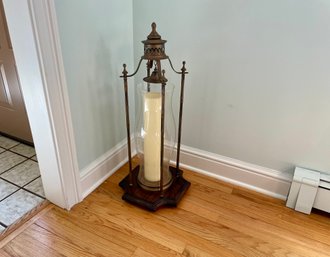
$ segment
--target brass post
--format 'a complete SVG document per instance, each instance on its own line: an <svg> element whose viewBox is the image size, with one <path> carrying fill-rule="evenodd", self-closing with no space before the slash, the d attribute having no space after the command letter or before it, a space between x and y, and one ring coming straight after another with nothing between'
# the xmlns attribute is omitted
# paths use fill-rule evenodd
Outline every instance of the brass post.
<svg viewBox="0 0 330 257"><path fill-rule="evenodd" d="M186 70L185 65L185 61L183 61L183 65L181 69L181 86L180 101L179 118L178 131L178 135L177 154L177 161L176 163L177 175L179 175L180 155L181 141L182 123L183 106L184 98L184 86Z"/></svg>
<svg viewBox="0 0 330 257"><path fill-rule="evenodd" d="M126 64L123 64L123 68L124 68L122 73L123 75L124 82L125 100L126 121L127 133L127 137L128 153L129 171L129 185L130 187L133 186L132 173L132 169L131 150L130 129L129 107L128 92L128 88L127 75L128 73L126 69Z"/></svg>
<svg viewBox="0 0 330 257"><path fill-rule="evenodd" d="M160 196L163 197L164 197L163 186L163 177L164 173L163 168L164 148L164 129L165 103L165 87L166 83L162 83L162 90L161 95L162 93L161 102L161 147L160 166L160 172L161 170L160 179Z"/></svg>

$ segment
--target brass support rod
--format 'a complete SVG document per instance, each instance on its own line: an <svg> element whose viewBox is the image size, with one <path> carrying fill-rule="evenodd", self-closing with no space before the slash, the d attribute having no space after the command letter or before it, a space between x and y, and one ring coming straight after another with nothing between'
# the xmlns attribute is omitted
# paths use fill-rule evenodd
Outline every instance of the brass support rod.
<svg viewBox="0 0 330 257"><path fill-rule="evenodd" d="M165 87L166 83L164 82L162 83L161 94L161 140L160 159L160 197L164 197L163 182L164 172L163 168L164 148L164 136L165 132L164 128L165 110ZM158 68L159 77L163 76L162 75L161 64L160 60L157 60L156 62L157 70Z"/></svg>
<svg viewBox="0 0 330 257"><path fill-rule="evenodd" d="M152 67L152 60L148 60L147 63L147 77L151 76L150 75L150 71ZM148 81L147 86L147 92L150 92L150 84Z"/></svg>
<svg viewBox="0 0 330 257"><path fill-rule="evenodd" d="M129 171L129 185L130 187L133 186L132 169L131 147L130 130L130 126L129 109L128 90L127 73L128 75L128 73L126 69L126 64L124 64L123 67L124 68L122 73L123 75L124 83L125 99L125 104L126 118L127 136L128 153Z"/></svg>
<svg viewBox="0 0 330 257"><path fill-rule="evenodd" d="M164 167L163 167L164 149L164 128L165 102L165 87L166 83L162 83L162 87L161 92L162 90L161 105L161 149L160 164L160 168L161 172L160 177L160 196L163 197L164 197L163 186Z"/></svg>
<svg viewBox="0 0 330 257"><path fill-rule="evenodd" d="M182 123L183 106L184 98L184 87L186 70L185 65L185 61L183 61L183 65L181 69L181 87L180 100L179 119L178 130L178 134L177 153L177 157L176 164L177 174L179 174L180 156L181 141Z"/></svg>

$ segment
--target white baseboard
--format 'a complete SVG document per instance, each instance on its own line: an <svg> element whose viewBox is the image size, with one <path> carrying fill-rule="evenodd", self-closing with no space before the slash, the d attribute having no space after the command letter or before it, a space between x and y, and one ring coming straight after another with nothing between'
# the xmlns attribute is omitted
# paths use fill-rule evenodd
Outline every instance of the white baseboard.
<svg viewBox="0 0 330 257"><path fill-rule="evenodd" d="M183 145L181 148L180 167L196 172L236 185L246 188L277 198L285 200L287 196L292 180L292 175L287 173L252 164L238 160L223 156L204 151ZM127 145L125 139L109 151L93 162L81 172L81 178L82 198L84 198L100 185L104 181L123 165L127 162ZM136 153L135 148L134 140L132 140L132 157Z"/></svg>
<svg viewBox="0 0 330 257"><path fill-rule="evenodd" d="M219 155L182 145L180 159L181 167L193 171L230 183L236 185L246 188L277 198L285 200L287 196L292 180L292 175L290 174L252 164L234 159Z"/></svg>
<svg viewBox="0 0 330 257"><path fill-rule="evenodd" d="M125 139L119 143L114 147L94 161L81 171L81 178L82 200L94 190L110 176L128 161L127 146L127 140ZM132 149L133 150L132 157L135 153L135 147L134 140L131 141Z"/></svg>

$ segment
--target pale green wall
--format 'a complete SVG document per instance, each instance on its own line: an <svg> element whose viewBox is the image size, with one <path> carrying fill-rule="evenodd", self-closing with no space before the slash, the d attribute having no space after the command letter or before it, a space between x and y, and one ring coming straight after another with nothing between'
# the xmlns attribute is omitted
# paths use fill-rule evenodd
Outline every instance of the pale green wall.
<svg viewBox="0 0 330 257"><path fill-rule="evenodd" d="M133 68L133 61L132 0L56 0L55 2L62 50L70 102L78 159L79 168L82 169L123 140L126 135L124 115L124 99L122 81L119 77L122 71L122 65L125 61L129 67ZM133 100L133 90L130 98Z"/></svg>
<svg viewBox="0 0 330 257"><path fill-rule="evenodd" d="M209 0L154 1L148 0L131 1L127 0L55 0L64 61L80 169L85 167L125 138L125 127L122 82L119 78L124 61L133 71L133 47L135 61L139 59L143 51L141 42L150 31L151 21L157 21L159 31L167 41L167 53L171 56L176 67L180 68L182 60L186 60L188 70L183 129L183 144L203 150L283 171L292 171L294 164L318 170L330 171L328 156L330 152L330 70L330 2L319 0L307 1L289 0L272 1L250 0L213 1ZM169 80L179 85L179 77L171 76L167 66ZM176 90L174 100L178 100L178 90ZM134 106L133 93L130 98Z"/></svg>
<svg viewBox="0 0 330 257"><path fill-rule="evenodd" d="M175 65L180 67L181 60L186 60L188 72L185 102L183 132L183 144L200 149L282 171L292 171L295 164L318 170L330 171L330 71L330 1L318 0L265 0L180 0L157 1L153 0L133 1L135 61L142 55L143 48L141 42L150 31L150 25L154 20L158 25L158 31L167 41L167 54L171 56ZM167 74L172 82L180 83L176 76L169 76L169 70Z"/></svg>

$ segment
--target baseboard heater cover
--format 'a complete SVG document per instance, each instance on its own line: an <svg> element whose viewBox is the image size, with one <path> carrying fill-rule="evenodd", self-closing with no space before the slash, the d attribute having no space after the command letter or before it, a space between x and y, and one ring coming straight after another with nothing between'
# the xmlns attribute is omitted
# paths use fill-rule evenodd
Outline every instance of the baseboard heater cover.
<svg viewBox="0 0 330 257"><path fill-rule="evenodd" d="M298 167L296 166L293 179L290 189L286 204L286 206L306 214L310 214L313 207L314 208L330 213L330 175L316 171Z"/></svg>

